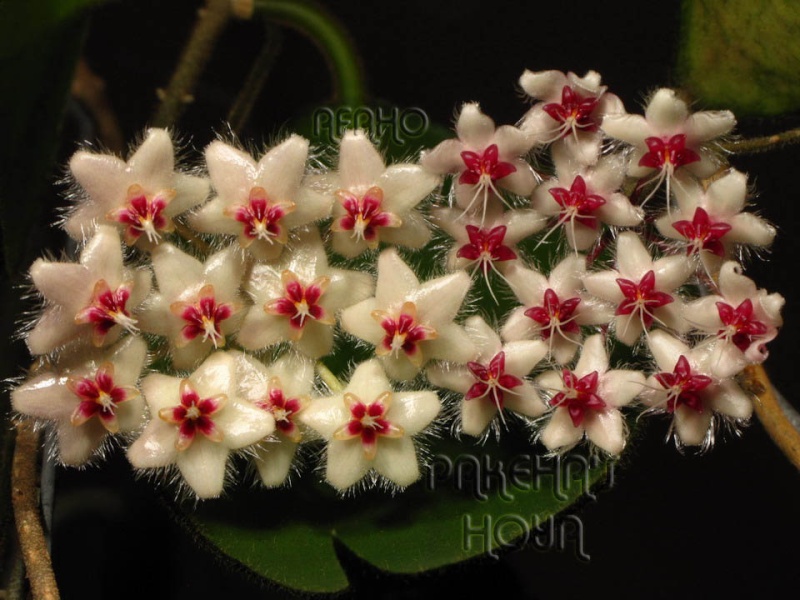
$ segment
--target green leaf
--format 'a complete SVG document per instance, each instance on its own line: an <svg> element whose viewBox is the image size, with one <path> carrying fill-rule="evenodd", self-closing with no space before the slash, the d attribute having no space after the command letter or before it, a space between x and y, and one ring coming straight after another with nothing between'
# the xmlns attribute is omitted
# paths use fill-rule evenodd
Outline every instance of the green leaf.
<svg viewBox="0 0 800 600"><path fill-rule="evenodd" d="M705 105L731 109L739 115L773 115L800 109L800 79L796 76L800 69L800 5L794 0L765 0L759 3L748 0L683 0L682 40L678 63L682 81L689 91Z"/></svg>
<svg viewBox="0 0 800 600"><path fill-rule="evenodd" d="M242 490L225 499L202 505L191 517L192 534L204 536L212 544L204 544L221 552L259 576L286 587L312 592L337 592L348 587L348 580L335 552L334 538L359 557L386 572L411 574L456 563L510 546L516 537L534 535L537 526L570 506L608 473L608 463L590 463L583 457L573 456L561 463L539 459L523 443L512 449L489 443L473 455L462 454L466 447L453 441L439 441L432 473L397 497L376 489L354 497L340 498L308 473L289 490ZM490 467L477 465L475 461L487 461ZM515 437L524 438L522 430ZM444 455L454 456L451 462Z"/></svg>

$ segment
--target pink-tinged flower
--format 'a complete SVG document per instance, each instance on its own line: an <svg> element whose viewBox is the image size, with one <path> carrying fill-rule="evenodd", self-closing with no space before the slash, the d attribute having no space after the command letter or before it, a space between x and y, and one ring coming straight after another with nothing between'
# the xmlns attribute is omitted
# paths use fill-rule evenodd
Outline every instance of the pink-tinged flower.
<svg viewBox="0 0 800 600"><path fill-rule="evenodd" d="M78 240L91 236L98 224L112 223L124 231L126 244L150 248L162 240L163 235L174 230L173 219L182 213L204 202L208 196L209 186L207 179L175 171L173 144L168 131L161 129L149 129L143 142L127 162L113 155L79 151L70 159L70 172L83 192L83 197L65 220L64 228L71 237Z"/></svg>
<svg viewBox="0 0 800 600"><path fill-rule="evenodd" d="M685 242L687 256L699 255L708 273L716 273L725 259L730 258L735 247L739 244L765 248L771 244L776 233L775 228L755 214L743 212L747 196L747 175L731 169L723 176L713 181L705 190L699 182L687 181L673 189L679 210L673 210L656 221L657 228L663 236Z"/></svg>
<svg viewBox="0 0 800 600"><path fill-rule="evenodd" d="M254 303L248 310L237 338L238 343L248 350L260 350L288 340L301 354L317 359L330 353L333 346L333 326L339 311L369 297L373 290L373 282L370 274L329 267L324 247L316 228L302 230L298 235L298 241L276 265L254 265L245 289Z"/></svg>
<svg viewBox="0 0 800 600"><path fill-rule="evenodd" d="M375 346L376 352L390 377L400 380L412 379L429 359L437 359L464 363L474 358L475 348L461 326L453 323L470 285L469 275L462 272L434 279L421 284L414 273L394 250L383 251L379 257L376 295L344 310L341 316L341 325L345 331Z"/></svg>
<svg viewBox="0 0 800 600"><path fill-rule="evenodd" d="M573 370L549 371L537 377L536 383L549 399L549 405L553 408L552 415L540 433L540 440L549 450L561 452L571 448L585 437L595 445L612 455L619 455L624 448L627 434L623 417L619 409L628 404L644 390L645 376L639 371L609 369L609 360L602 335L593 335L586 340L579 361Z"/></svg>
<svg viewBox="0 0 800 600"><path fill-rule="evenodd" d="M275 421L271 414L241 398L236 366L243 360L241 353L221 352L213 353L187 380L160 374L150 374L142 380L141 389L153 417L140 436L130 447L127 454L132 465L138 469L159 469L176 465L186 482L199 498L217 497L222 492L229 452L255 444L274 431Z"/></svg>
<svg viewBox="0 0 800 600"><path fill-rule="evenodd" d="M751 279L743 275L740 265L731 260L723 264L719 274L717 294L706 296L687 304L684 310L684 316L694 329L714 337L703 343L710 354L709 365L716 377L728 377L740 372L746 365L764 362L768 355L766 344L775 338L782 323L781 311L785 301L780 294L758 289Z"/></svg>
<svg viewBox="0 0 800 600"><path fill-rule="evenodd" d="M402 488L419 479L420 473L413 436L421 432L436 416L441 408L436 392L429 391L394 392L378 360L370 360L359 365L343 392L327 397L314 399L300 415L300 421L320 434L327 441L326 480L342 493L360 481L371 471Z"/></svg>
<svg viewBox="0 0 800 600"><path fill-rule="evenodd" d="M482 222L479 216L463 217L460 210L452 208L437 208L432 211L434 222L456 241L448 254L448 269L453 270L465 269L469 271L473 278L478 272L485 280L490 291L494 295L489 276L489 272L494 272L502 278L506 268L517 261L518 257L516 246L519 242L541 230L545 222L537 212L532 210L516 210L502 211L500 206L491 206Z"/></svg>
<svg viewBox="0 0 800 600"><path fill-rule="evenodd" d="M190 223L198 232L237 235L241 246L257 259L263 261L274 260L280 256L292 230L326 217L330 214L332 200L302 185L309 145L307 139L294 135L270 150L256 163L249 155L220 141L213 142L205 149L205 157L216 196L191 217Z"/></svg>
<svg viewBox="0 0 800 600"><path fill-rule="evenodd" d="M571 360L581 344L582 337L580 326L591 325L603 325L609 323L613 316L612 309L584 293L582 281L586 271L584 256L569 255L553 268L549 278L534 270L515 265L507 270L507 278L517 298L523 305L512 312L501 330L502 338L507 341L517 341L539 337L547 343L549 353L556 362L563 364Z"/></svg>
<svg viewBox="0 0 800 600"><path fill-rule="evenodd" d="M425 219L417 209L418 205L431 194L440 182L439 177L414 164L395 164L387 167L379 152L363 131L349 131L343 136L339 150L338 171L318 178L313 187L335 198L333 205L332 246L335 251L350 259L369 249L376 249L380 243L385 243L419 249L430 240L431 234Z"/></svg>
<svg viewBox="0 0 800 600"><path fill-rule="evenodd" d="M142 338L129 336L111 348L79 353L61 361L51 369L35 374L11 392L12 407L20 413L43 421L55 429L59 459L63 464L73 466L83 465L97 455L110 435L130 433L142 424L144 416L144 403L135 387L146 359L147 347Z"/></svg>
<svg viewBox="0 0 800 600"><path fill-rule="evenodd" d="M37 259L29 269L33 284L45 299L44 311L25 339L32 354L46 354L72 341L82 343L91 340L96 347L108 345L116 340L123 329L133 332L137 330L136 310L150 292L151 276L149 270L126 268L123 263L122 248L117 230L108 226L100 226L81 252L79 263L64 263Z"/></svg>
<svg viewBox="0 0 800 600"><path fill-rule="evenodd" d="M309 358L288 352L275 362L266 366L252 357L246 357L245 364L246 368L241 379L243 396L261 409L270 413L275 421L275 434L253 447L254 463L265 487L277 487L287 482L298 447L307 429L300 421L300 414L309 404L314 381L314 362Z"/></svg>
<svg viewBox="0 0 800 600"><path fill-rule="evenodd" d="M230 247L214 254L203 263L170 244L161 244L151 255L159 291L152 296L145 306L140 319L140 327L144 331L166 337L169 344L173 365L177 369L188 369L195 366L212 351L226 346L226 336L236 332L241 321L241 309L243 305L239 290L244 271L244 262L237 247Z"/></svg>
<svg viewBox="0 0 800 600"><path fill-rule="evenodd" d="M455 127L457 139L446 140L422 155L421 163L424 168L433 173L442 174L452 173L458 176L454 184L456 202L463 211L475 215L483 215L493 203L504 202L501 190L521 196L529 196L536 182L536 175L528 163L522 158L530 149L533 142L517 128L512 126L502 126L496 129L493 120L482 113L478 104L470 103L463 105Z"/></svg>
<svg viewBox="0 0 800 600"><path fill-rule="evenodd" d="M675 291L687 281L694 271L693 263L682 255L666 256L654 261L635 232L624 232L618 236L616 252L616 269L586 274L584 281L585 288L592 294L616 305L615 337L625 344L631 346L655 323L679 332L686 332L688 324L681 314L682 302Z"/></svg>
<svg viewBox="0 0 800 600"><path fill-rule="evenodd" d="M482 436L497 415L505 422L504 409L529 417L537 417L546 410L534 386L526 378L547 353L547 344L539 340L527 340L512 342L503 345L497 333L479 316L468 318L465 324L465 331L474 344L478 353L474 361L456 365L436 365L427 369L426 374L431 384L449 389L463 395L461 406L461 430L466 434L478 437Z"/></svg>
<svg viewBox="0 0 800 600"><path fill-rule="evenodd" d="M609 136L632 145L634 149L629 162L628 175L639 178L655 173L652 178L657 181L656 188L666 179L668 187L671 179L686 171L699 178L708 177L716 171L720 163L709 143L731 131L737 123L731 111L704 111L690 114L686 103L677 96L674 90L662 88L653 95L645 110L645 115L617 114L607 115L603 120L602 129Z"/></svg>
<svg viewBox="0 0 800 600"><path fill-rule="evenodd" d="M730 419L737 422L745 421L751 416L753 408L751 399L732 378L718 377L715 373L714 362L716 358L707 347L700 346L691 349L682 342L663 331L654 331L649 335L648 344L659 371L649 377L646 391L642 394L641 401L653 410L662 411L672 415L670 435L674 434L677 445L709 447L714 441L714 419Z"/></svg>
<svg viewBox="0 0 800 600"><path fill-rule="evenodd" d="M616 95L606 92L607 87L601 84L601 75L591 70L582 78L571 72L565 74L558 71L533 72L526 70L518 81L525 93L538 101L525 115L520 124L520 129L527 134L538 144L554 143L554 150L563 149L580 164L593 165L599 157L602 140L602 133L599 128L604 116L608 114L624 113L622 102Z"/></svg>
<svg viewBox="0 0 800 600"><path fill-rule="evenodd" d="M554 148L552 153L557 176L544 182L535 189L532 198L532 207L541 214L555 219L553 226L544 237L543 242L554 230L563 229L569 246L577 251L585 251L598 241L602 232L602 224L618 227L631 227L640 224L643 217L642 210L632 205L626 196L619 191L625 178L623 159L618 155L612 155L601 158L593 167L584 167L569 157L563 149Z"/></svg>

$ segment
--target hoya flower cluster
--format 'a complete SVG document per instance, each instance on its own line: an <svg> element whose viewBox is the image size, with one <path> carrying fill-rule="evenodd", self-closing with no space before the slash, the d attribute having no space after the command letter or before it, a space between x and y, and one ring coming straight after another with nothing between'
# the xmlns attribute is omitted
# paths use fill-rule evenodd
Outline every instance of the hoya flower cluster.
<svg viewBox="0 0 800 600"><path fill-rule="evenodd" d="M234 465L249 459L266 487L285 485L300 460L320 457L325 479L340 492L376 482L402 488L420 478L425 434L450 430L467 443L483 441L490 433L528 436L534 452L564 452L581 443L615 457L625 448L628 421L642 413L666 413L678 446L708 447L721 420L740 425L752 415L752 400L736 381L743 367L766 360L766 346L781 325L782 296L757 289L737 261L744 247L768 247L776 230L747 208L747 176L729 167L714 143L736 123L729 111L692 113L674 90L660 89L651 96L643 116L630 114L593 71L585 75L525 72L518 83L534 102L517 125L498 126L473 103L462 105L453 138L423 152L416 163L388 164L364 131L347 131L327 169L310 159L309 141L293 134L257 158L228 143L216 140L205 149L203 169L176 168L170 132L152 128L127 161L82 149L69 162L78 200L61 225L82 247L76 263L38 259L29 271L43 308L24 335L36 365L11 395L15 410L49 426L62 464L86 465L116 443L124 446L133 468L146 473L175 473L199 498L217 497L230 481ZM626 356L625 364L614 364L610 356Z"/></svg>

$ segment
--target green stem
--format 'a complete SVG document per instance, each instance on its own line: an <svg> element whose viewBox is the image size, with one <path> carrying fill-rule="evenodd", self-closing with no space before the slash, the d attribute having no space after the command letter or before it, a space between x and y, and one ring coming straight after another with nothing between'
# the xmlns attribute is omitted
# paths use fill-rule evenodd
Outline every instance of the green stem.
<svg viewBox="0 0 800 600"><path fill-rule="evenodd" d="M344 390L344 386L338 378L333 373L330 369L321 362L317 362L316 366L318 374L331 391L338 394Z"/></svg>
<svg viewBox="0 0 800 600"><path fill-rule="evenodd" d="M341 23L321 6L309 0L256 0L254 9L267 19L297 30L317 45L329 65L333 80L335 100L347 106L363 106L366 93L363 73L355 47Z"/></svg>
<svg viewBox="0 0 800 600"><path fill-rule="evenodd" d="M721 143L720 147L727 151L737 154L747 154L763 152L771 150L781 146L800 143L800 128L796 128L772 135Z"/></svg>

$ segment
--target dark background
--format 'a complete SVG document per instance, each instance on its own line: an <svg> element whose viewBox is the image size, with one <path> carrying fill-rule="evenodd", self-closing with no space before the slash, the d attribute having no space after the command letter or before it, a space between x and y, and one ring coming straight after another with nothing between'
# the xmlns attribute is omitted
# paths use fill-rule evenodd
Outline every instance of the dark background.
<svg viewBox="0 0 800 600"><path fill-rule="evenodd" d="M772 443L756 419L739 440L727 435L708 456L682 456L663 442L667 422L649 422L617 470L617 484L580 508L590 562L577 561L572 551L544 553L528 549L414 578L382 575L355 561L349 565L357 595L387 598L435 597L448 592L468 598L490 593L529 598L623 598L768 597L800 585L796 548L800 533L800 476ZM630 112L638 112L647 93L658 86L678 84L674 70L680 25L679 3L604 2L578 8L576 4L544 2L442 2L362 3L353 0L327 4L350 31L360 52L372 96L400 106L421 106L433 121L448 126L461 102L475 100L499 123L515 123L527 107L515 85L523 70L599 71L610 90L619 95ZM232 597L283 597L283 590L266 590L223 570L179 533L144 482L134 481L122 455L101 470L58 471L53 550L57 577L65 598L207 598L226 592ZM128 139L133 139L147 123L155 107L155 88L165 86L200 3L188 1L130 0L110 3L93 14L86 46L86 60L106 82L109 99ZM798 191L795 174L800 152L792 148L733 160L735 167L750 173L760 194L758 210L779 227L779 237L766 261L747 270L760 286L786 295L785 329L774 343L767 367L776 385L795 404L800 388L794 375L797 336L795 279L799 241L796 234ZM312 43L286 30L281 52L242 139L266 140L311 108L330 100L331 89L325 63ZM224 36L178 131L189 134L199 150L224 126L223 119L262 42L261 25L235 22ZM772 133L797 125L797 115L768 119L742 119L739 131L747 135ZM42 247L58 248L62 242L54 230L43 227L35 237ZM65 131L75 133L82 122L75 111ZM74 150L76 141L64 139L64 158Z"/></svg>

